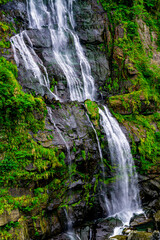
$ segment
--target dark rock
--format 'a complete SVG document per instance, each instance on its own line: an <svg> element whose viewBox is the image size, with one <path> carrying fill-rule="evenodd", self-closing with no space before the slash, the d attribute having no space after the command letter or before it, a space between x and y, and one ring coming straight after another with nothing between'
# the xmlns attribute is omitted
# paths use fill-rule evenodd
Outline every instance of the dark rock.
<svg viewBox="0 0 160 240"><path fill-rule="evenodd" d="M142 176L139 176L139 180L140 190L141 197L143 204L147 209L148 212L154 213L159 210L160 206L159 188L159 186L160 182L159 177L155 176L157 175L144 176L140 175ZM153 215L152 213L151 216Z"/></svg>
<svg viewBox="0 0 160 240"><path fill-rule="evenodd" d="M117 235L111 238L108 239L112 240L127 240L127 236L119 235Z"/></svg>
<svg viewBox="0 0 160 240"><path fill-rule="evenodd" d="M58 208L61 202L61 200L59 199L55 199L50 203L49 204L47 208L48 211L52 211Z"/></svg>
<svg viewBox="0 0 160 240"><path fill-rule="evenodd" d="M143 230L141 229L148 231L148 228L154 229L154 226L153 219L145 218L147 217L143 214L138 214L140 215L135 214L131 219L130 222L130 226L132 229L139 230Z"/></svg>
<svg viewBox="0 0 160 240"><path fill-rule="evenodd" d="M14 209L12 210L10 212L8 211L7 211L3 210L5 211L1 214L0 215L0 227L5 225L12 221L13 222L19 221L17 220L20 218L20 214L19 209Z"/></svg>
<svg viewBox="0 0 160 240"><path fill-rule="evenodd" d="M51 229L51 234L57 235L58 234L62 232L62 228L59 221L58 217L56 215L52 215L54 216L51 216L51 223L50 221Z"/></svg>
<svg viewBox="0 0 160 240"><path fill-rule="evenodd" d="M9 190L9 194L10 192L11 196L16 197L20 197L26 195L33 195L32 191L28 190L30 189L22 188L12 188Z"/></svg>
<svg viewBox="0 0 160 240"><path fill-rule="evenodd" d="M160 232L158 231L154 231L152 236L151 240L160 240Z"/></svg>
<svg viewBox="0 0 160 240"><path fill-rule="evenodd" d="M29 163L29 165L25 167L26 171L33 172L38 171L38 169L35 165L31 163L30 165Z"/></svg>
<svg viewBox="0 0 160 240"><path fill-rule="evenodd" d="M154 219L156 226L157 229L160 229L160 210L158 211L154 214Z"/></svg>
<svg viewBox="0 0 160 240"><path fill-rule="evenodd" d="M101 239L105 239L109 237L113 232L115 227L118 227L123 225L123 223L118 219L113 217L109 217L111 218L108 218L99 222L98 223L96 227L96 239L100 240Z"/></svg>
<svg viewBox="0 0 160 240"><path fill-rule="evenodd" d="M71 183L70 188L70 189L74 189L72 188L76 189L81 188L83 184L82 180L80 178L78 181Z"/></svg>
<svg viewBox="0 0 160 240"><path fill-rule="evenodd" d="M115 37L116 39L121 38L125 37L124 36L124 29L122 25L118 25L120 26L116 26L115 31Z"/></svg>

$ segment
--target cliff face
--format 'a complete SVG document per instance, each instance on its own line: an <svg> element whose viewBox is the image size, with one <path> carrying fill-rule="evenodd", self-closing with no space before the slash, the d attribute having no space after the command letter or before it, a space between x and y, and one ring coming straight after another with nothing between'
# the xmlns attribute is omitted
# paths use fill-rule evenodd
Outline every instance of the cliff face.
<svg viewBox="0 0 160 240"><path fill-rule="evenodd" d="M96 134L98 134L105 164L106 180L110 189L114 170L111 166L107 143L103 130L99 124L99 115L97 111L97 105L88 99L85 103L69 102L69 93L65 76L54 60L50 35L46 28L39 30L29 29L25 1L13 1L0 6L0 49L3 56L14 64L13 51L9 43L10 37L26 29L34 50L44 64L48 72L52 90L58 92L64 103L52 99L47 89L41 87L30 77L30 73L25 73L23 62L20 56L18 78L16 68L0 57L0 76L4 83L0 85L2 90L1 107L1 129L0 133L1 141L0 149L1 173L1 186L0 233L2 239L50 239L69 239L61 233L68 228L68 216L82 239L89 239L88 235L92 232L94 239L103 239L108 236L114 227L122 224L117 220L92 222L107 214L104 209L104 205L102 193L103 172ZM159 100L159 53L157 43L157 29L148 26L142 13L140 18L133 16L132 20L127 18L127 9L125 5L110 1L110 9L104 0L98 4L96 0L88 1L82 1L78 0L74 6L76 30L91 66L92 74L96 83L98 100L109 104L111 110L120 123L124 132L131 144L139 175L142 202L149 217L153 217L154 213L159 211L159 187L160 181L158 176L159 170L159 129L160 125ZM158 213L154 217L158 229L159 220ZM69 45L72 50L72 38ZM79 72L78 66L74 65L75 69ZM46 105L50 109L47 115ZM116 15L119 7L119 18ZM125 16L120 15L125 10Z"/></svg>

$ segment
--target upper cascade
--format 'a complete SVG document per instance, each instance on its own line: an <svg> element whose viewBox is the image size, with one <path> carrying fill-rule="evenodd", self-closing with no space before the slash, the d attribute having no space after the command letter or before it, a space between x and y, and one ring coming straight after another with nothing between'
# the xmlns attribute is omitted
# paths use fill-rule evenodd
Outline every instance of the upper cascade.
<svg viewBox="0 0 160 240"><path fill-rule="evenodd" d="M73 6L73 0L59 0L53 1L51 0L47 1L39 0L37 5L37 0L27 0L27 10L29 22L29 28L35 30L35 29L39 30L48 29L48 32L50 35L52 50L53 57L63 73L66 78L69 89L69 91L71 102L76 100L80 102L89 99L94 100L95 96L95 89L94 80L91 74L91 69L89 64L86 58L78 37L74 30L75 22L74 24L72 4ZM45 68L41 60L41 63L33 48L32 43L26 31L11 38L15 56L15 60L17 60L19 54L23 59L24 64L27 72L29 70L32 74L31 79L37 77L40 79L45 79L45 82L39 81L40 85L45 85L48 89L50 84L46 84L48 81L48 77L47 72L43 70ZM54 98L59 99L54 93ZM78 67L78 71L75 67L75 63ZM34 58L36 63L31 60ZM18 66L19 62L16 61ZM68 43L72 42L72 44Z"/></svg>

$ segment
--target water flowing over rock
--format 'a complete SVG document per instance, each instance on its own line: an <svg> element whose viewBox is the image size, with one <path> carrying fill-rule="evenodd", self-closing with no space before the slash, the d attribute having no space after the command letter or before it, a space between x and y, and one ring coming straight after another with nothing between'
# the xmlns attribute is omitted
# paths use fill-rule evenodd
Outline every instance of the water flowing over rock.
<svg viewBox="0 0 160 240"><path fill-rule="evenodd" d="M87 99L94 101L101 98L97 92L97 82L100 76L100 86L108 73L109 75L108 64L104 53L99 51L97 46L103 42L105 28L100 28L99 30L89 29L90 15L92 16L93 10L90 4L87 8L86 1L81 1L75 2L71 0L63 0L47 1L39 0L38 3L34 0L27 0L27 11L29 23L28 29L11 38L11 41L14 53L14 57L20 72L20 81L24 89L30 89L41 95L50 99L50 104L53 100L58 100L62 103L60 108L47 106L49 123L45 123L49 130L54 131L54 138L48 140L47 136L40 132L34 137L37 142L41 141L42 146L47 147L57 146L65 151L67 155L65 159L70 174L71 164L78 164L75 168L77 175L69 178L67 194L64 197L68 203L68 210L64 207L57 209L54 216L54 205L52 201L49 203L48 210L52 218L51 224L55 224L52 229L52 235L57 234L64 230L69 230L65 239L81 239L73 229L79 225L96 218L107 216L113 216L118 218L115 226L119 228L119 225L128 224L131 217L140 207L140 203L137 182L137 175L134 168L134 164L128 141L122 132L117 122L111 115L108 109L104 106L99 106L100 122L100 126L94 126L86 114L86 110L83 105L74 101L82 102ZM104 150L103 154L97 132L99 129L105 133L109 151L107 158L110 157L112 167L115 171L114 181L109 185L100 182L105 180L105 169L103 159L106 155ZM89 193L94 199L94 204L90 211L87 207L88 196L81 201L81 196L86 186L79 175L89 174L88 184L90 189ZM110 235L111 231L106 234L104 228L99 227L98 233L89 229L87 234L94 233L93 239L104 239ZM82 8L87 16L83 24L89 28L85 35L81 26L78 34L79 25L75 22L82 18ZM93 178L102 171L103 179L100 181ZM77 150L73 151L74 145L82 155L80 160L77 154ZM98 14L98 19L102 22L104 21L103 14ZM103 195L104 204L101 204L99 195ZM77 7L78 3L82 6L81 10ZM32 167L32 169L27 171L38 171ZM99 24L95 18L93 23ZM63 103L67 100L73 103ZM99 12L102 13L102 10L99 6ZM88 137L92 134L92 140ZM93 216L88 216L91 212ZM93 7L97 6L94 2ZM105 207L105 213L102 212ZM52 192L50 197L52 200ZM103 230L105 232L102 237Z"/></svg>
<svg viewBox="0 0 160 240"><path fill-rule="evenodd" d="M108 109L104 105L104 111L98 109L101 116L101 123L104 129L107 136L110 154L112 164L115 169L116 175L116 179L113 184L111 192L109 193L110 197L107 201L107 205L109 215L117 214L117 215L121 214L122 210L122 221L123 219L123 213L125 219L125 213L133 212L139 208L140 204L139 194L137 184L137 175L134 169L134 164L129 144L125 136L119 126L117 121L113 118Z"/></svg>

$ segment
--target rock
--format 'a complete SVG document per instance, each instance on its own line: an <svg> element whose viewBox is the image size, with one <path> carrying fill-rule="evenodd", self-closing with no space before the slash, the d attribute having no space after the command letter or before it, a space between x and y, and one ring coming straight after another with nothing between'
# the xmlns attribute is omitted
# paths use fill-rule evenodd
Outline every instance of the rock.
<svg viewBox="0 0 160 240"><path fill-rule="evenodd" d="M54 214L51 218L51 233L55 235L56 235L62 232L62 229L59 221L57 216L55 215Z"/></svg>
<svg viewBox="0 0 160 240"><path fill-rule="evenodd" d="M31 163L30 165L29 163L29 165L25 167L26 171L33 172L38 171L38 169L35 165Z"/></svg>
<svg viewBox="0 0 160 240"><path fill-rule="evenodd" d="M13 188L9 189L9 194L10 192L11 196L16 197L20 197L24 195L34 195L31 193L33 192L29 190L31 189L21 188Z"/></svg>
<svg viewBox="0 0 160 240"><path fill-rule="evenodd" d="M137 75L138 73L138 71L134 66L133 64L130 60L128 56L125 60L125 66L127 69L129 75Z"/></svg>
<svg viewBox="0 0 160 240"><path fill-rule="evenodd" d="M158 231L154 231L152 236L151 240L160 240L160 232Z"/></svg>
<svg viewBox="0 0 160 240"><path fill-rule="evenodd" d="M123 222L122 224L121 220L118 219L113 217L110 217L106 219L98 222L96 228L96 239L101 239L102 236L102 239L108 238L113 232L115 227L118 227L123 225Z"/></svg>
<svg viewBox="0 0 160 240"><path fill-rule="evenodd" d="M156 40L157 40L157 35L154 31L150 32L150 30L149 26L147 26L145 22L140 18L141 19L137 19L137 22L139 26L138 30L141 40L143 43L143 45L146 50L146 52L150 52L150 49L152 49L153 58L152 63L152 64L156 64L158 67L160 64L160 52L156 50L158 49L156 48L158 48Z"/></svg>
<svg viewBox="0 0 160 240"><path fill-rule="evenodd" d="M143 214L138 214L140 215L134 214L135 215L131 218L130 223L130 227L134 228L135 229L139 228L140 227L145 228L145 225L147 229L147 224L153 222L153 220L151 219L145 218L147 217Z"/></svg>
<svg viewBox="0 0 160 240"><path fill-rule="evenodd" d="M124 228L122 232L124 235L129 235L130 234L132 230L129 228Z"/></svg>
<svg viewBox="0 0 160 240"><path fill-rule="evenodd" d="M79 188L82 188L83 183L81 179L78 180L78 181L71 183L70 187L69 185L70 189L77 188L75 189Z"/></svg>
<svg viewBox="0 0 160 240"><path fill-rule="evenodd" d="M128 237L128 239L126 240L151 240L152 236L152 233L148 233L143 231L140 232L136 231L132 231Z"/></svg>
<svg viewBox="0 0 160 240"><path fill-rule="evenodd" d="M61 202L61 200L59 199L55 199L50 203L49 204L47 208L48 211L52 211L58 208Z"/></svg>
<svg viewBox="0 0 160 240"><path fill-rule="evenodd" d="M158 211L154 214L154 219L156 226L157 229L160 229L160 210Z"/></svg>
<svg viewBox="0 0 160 240"><path fill-rule="evenodd" d="M75 14L76 30L78 33L80 40L87 43L92 43L96 44L98 41L99 43L103 42L103 37L105 29L104 20L104 11L100 4L98 5L96 1L92 1L92 3L89 1L85 1L79 0L79 5L78 3L75 7ZM83 22L82 20L83 18Z"/></svg>
<svg viewBox="0 0 160 240"><path fill-rule="evenodd" d="M120 70L121 70L123 61L124 61L124 57L123 50L120 48L116 46L115 48L114 46L114 52L113 57L116 62L117 63Z"/></svg>
<svg viewBox="0 0 160 240"><path fill-rule="evenodd" d="M18 221L18 220L20 217L19 209L13 209L15 210L11 210L11 212L4 211L3 214L0 215L0 226L4 226L5 225L11 221L15 222Z"/></svg>
<svg viewBox="0 0 160 240"><path fill-rule="evenodd" d="M112 240L127 240L127 236L120 235L116 235L116 236L109 238Z"/></svg>
<svg viewBox="0 0 160 240"><path fill-rule="evenodd" d="M157 212L160 208L160 201L159 192L159 188L160 180L158 175L158 177L155 175L150 175L150 177L142 176L143 175L139 176L140 182L140 190L141 196L143 203L144 206L146 206L147 214L150 212L150 214L146 216L148 217L153 216L153 213Z"/></svg>
<svg viewBox="0 0 160 240"><path fill-rule="evenodd" d="M120 26L116 26L115 31L115 39L122 38L124 37L124 29L122 25L118 25Z"/></svg>
<svg viewBox="0 0 160 240"><path fill-rule="evenodd" d="M14 240L12 239L17 240L30 240L30 238L28 232L27 225L25 223L21 222L21 225L17 228L11 228L8 232L10 235L10 237L7 237L7 240ZM0 236L0 240L2 240L1 238Z"/></svg>

